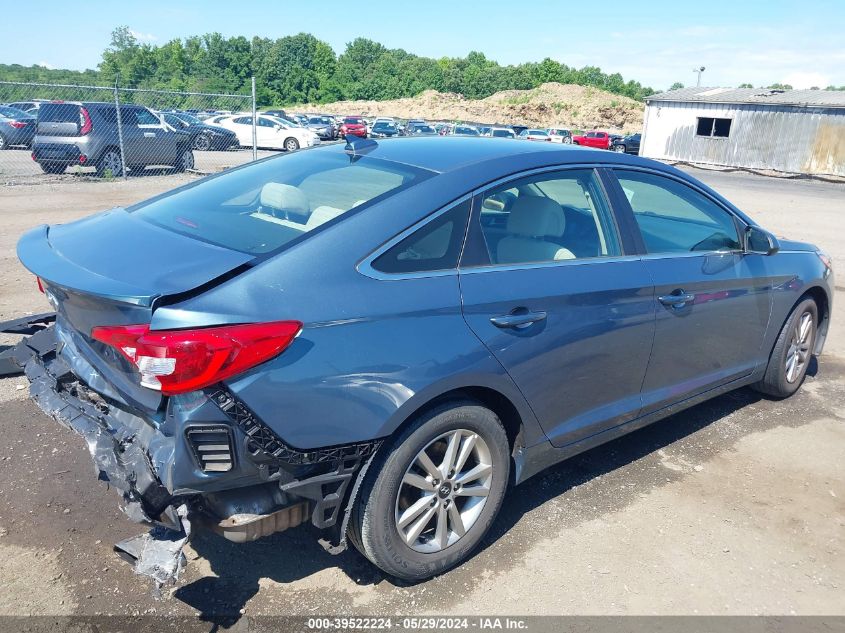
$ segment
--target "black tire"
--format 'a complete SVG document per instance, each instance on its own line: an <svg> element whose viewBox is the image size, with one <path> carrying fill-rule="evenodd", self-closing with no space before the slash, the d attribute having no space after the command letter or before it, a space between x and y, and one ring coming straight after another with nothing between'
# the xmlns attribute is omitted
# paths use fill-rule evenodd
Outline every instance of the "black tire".
<svg viewBox="0 0 845 633"><path fill-rule="evenodd" d="M123 174L123 166L119 150L116 148L107 148L104 152L96 164L96 172L98 177L106 177L109 173L113 177L121 177Z"/></svg>
<svg viewBox="0 0 845 633"><path fill-rule="evenodd" d="M495 413L473 401L462 400L442 404L422 415L379 451L365 478L351 518L349 533L350 540L363 555L388 574L407 581L420 581L444 572L466 560L484 537L499 511L508 485L510 465L509 445L504 428ZM412 549L401 535L397 524L401 491L406 473L416 461L420 452L443 440L445 434L459 430L475 434L482 440L492 467L486 501L463 535L439 551L423 552ZM431 508L449 502L440 497L442 485L451 480L455 492L460 491L457 474L451 479L445 478L440 486L436 480L432 482ZM454 499L455 509L475 498L467 496L460 502L457 493ZM436 528L436 517L432 517L431 532ZM451 516L446 532L455 525Z"/></svg>
<svg viewBox="0 0 845 633"><path fill-rule="evenodd" d="M803 382L813 354L818 323L818 306L812 298L805 298L798 303L788 317L779 334L771 354L763 380L751 386L757 391L776 398L785 398L794 394L800 387ZM805 316L809 314L811 328L806 339L802 340L800 325ZM788 362L794 352L797 352L800 365L791 377Z"/></svg>
<svg viewBox="0 0 845 633"><path fill-rule="evenodd" d="M66 169L68 165L63 163L39 163L40 166L43 172L49 174L62 174Z"/></svg>
<svg viewBox="0 0 845 633"><path fill-rule="evenodd" d="M193 149L199 151L206 151L210 150L212 144L210 136L204 133L200 133L195 137L193 145Z"/></svg>
<svg viewBox="0 0 845 633"><path fill-rule="evenodd" d="M621 144L617 144L612 147L612 150L618 153L626 153L626 149L625 145Z"/></svg>
<svg viewBox="0 0 845 633"><path fill-rule="evenodd" d="M185 147L180 152L178 161L174 166L177 172L184 172L189 170L193 170L195 165L194 160L193 152L191 148Z"/></svg>
<svg viewBox="0 0 845 633"><path fill-rule="evenodd" d="M297 139L293 138L293 137L286 138L283 144L286 151L295 151L300 149L300 145Z"/></svg>

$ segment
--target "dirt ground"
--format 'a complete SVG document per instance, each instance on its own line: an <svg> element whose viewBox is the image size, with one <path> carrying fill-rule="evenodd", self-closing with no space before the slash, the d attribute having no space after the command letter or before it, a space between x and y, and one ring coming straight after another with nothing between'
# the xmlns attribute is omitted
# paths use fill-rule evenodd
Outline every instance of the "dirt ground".
<svg viewBox="0 0 845 633"><path fill-rule="evenodd" d="M463 566L429 582L407 587L382 575L353 550L336 557L324 552L307 529L293 530L247 545L236 545L213 536L199 536L190 544L188 568L176 586L157 599L148 580L136 575L112 553L112 543L142 531L117 511L117 495L96 481L83 441L46 417L27 398L23 379L0 379L0 425L7 448L0 461L0 614L277 614L845 614L845 308L841 299L834 302L833 327L826 350L797 396L778 403L746 389L730 393L554 467L512 491L482 550ZM68 221L98 210L143 199L193 177L152 175L123 182L96 182L70 177L0 188L0 319L48 309L31 276L18 264L13 251L19 234L36 224ZM778 234L817 243L832 254L842 287L845 273L845 185L689 169Z"/></svg>
<svg viewBox="0 0 845 633"><path fill-rule="evenodd" d="M596 88L550 82L529 90L510 90L498 92L484 99L467 99L461 95L428 90L414 97L383 101L350 101L302 106L300 110L337 113L341 115L392 116L403 118L423 118L427 120L450 120L492 123L507 121L531 126L588 129L596 127L611 131L639 132L643 122L643 104L634 100Z"/></svg>

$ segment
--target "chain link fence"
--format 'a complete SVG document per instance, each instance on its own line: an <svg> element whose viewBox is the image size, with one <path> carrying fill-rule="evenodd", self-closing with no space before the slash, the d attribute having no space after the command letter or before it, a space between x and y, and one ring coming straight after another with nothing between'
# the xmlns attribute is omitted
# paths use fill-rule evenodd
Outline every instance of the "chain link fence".
<svg viewBox="0 0 845 633"><path fill-rule="evenodd" d="M168 91L99 86L90 86L0 81L0 150L0 182L41 177L45 174L88 174L108 178L126 178L152 173L163 174L186 172L211 173L256 159L259 155L256 141L254 80L252 94L223 94Z"/></svg>

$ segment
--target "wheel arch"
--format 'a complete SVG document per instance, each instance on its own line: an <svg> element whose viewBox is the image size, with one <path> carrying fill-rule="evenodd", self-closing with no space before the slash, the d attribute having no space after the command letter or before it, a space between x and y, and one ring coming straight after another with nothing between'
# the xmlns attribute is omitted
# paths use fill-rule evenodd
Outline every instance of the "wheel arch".
<svg viewBox="0 0 845 633"><path fill-rule="evenodd" d="M817 335L813 352L814 355L820 353L827 335L830 318L831 305L831 301L827 291L822 286L816 285L807 289L797 300L790 310L790 314L798 304L806 298L812 298L817 305L819 321L817 327Z"/></svg>

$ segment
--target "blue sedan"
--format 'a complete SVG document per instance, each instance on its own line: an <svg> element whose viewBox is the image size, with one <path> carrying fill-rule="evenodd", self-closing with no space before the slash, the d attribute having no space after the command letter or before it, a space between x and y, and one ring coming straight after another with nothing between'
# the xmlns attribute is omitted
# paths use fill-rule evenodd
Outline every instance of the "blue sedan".
<svg viewBox="0 0 845 633"><path fill-rule="evenodd" d="M129 518L186 532L192 521L242 543L308 521L324 532L326 547L339 552L348 542L390 575L413 581L439 574L469 557L494 521L508 489L559 461L732 389L749 385L778 399L798 390L813 356L821 353L829 325L834 285L830 259L813 245L776 238L710 188L672 167L625 154L491 138L421 137L377 141L361 139L263 160L193 183L125 209L114 209L70 224L39 227L20 238L18 254L56 310L55 320L14 352L31 382L31 394L44 410L85 437L99 474L121 492Z"/></svg>

